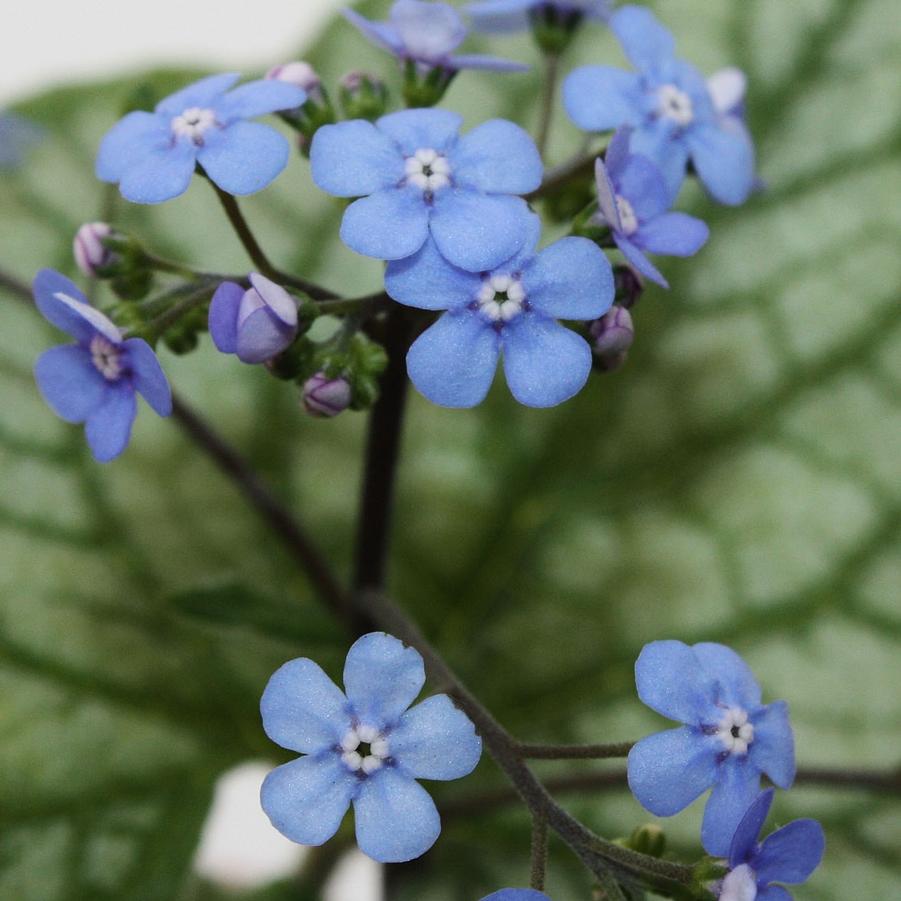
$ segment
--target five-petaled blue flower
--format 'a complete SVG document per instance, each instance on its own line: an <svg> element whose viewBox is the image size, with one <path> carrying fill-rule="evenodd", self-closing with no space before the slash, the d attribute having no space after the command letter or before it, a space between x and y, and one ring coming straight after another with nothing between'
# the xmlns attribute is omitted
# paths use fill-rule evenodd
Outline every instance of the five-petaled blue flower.
<svg viewBox="0 0 901 901"><path fill-rule="evenodd" d="M367 19L351 9L344 10L343 14L371 42L393 54L402 61L409 60L425 68L436 68L451 72L467 69L480 69L504 72L520 72L528 70L529 66L494 57L479 55L453 55L465 38L468 30L458 12L447 3L416 0L398 0L391 7L388 22L378 22Z"/></svg>
<svg viewBox="0 0 901 901"><path fill-rule="evenodd" d="M610 25L638 73L633 73L607 66L584 66L570 73L564 85L564 104L572 120L585 131L607 131L627 124L634 127L630 149L651 159L662 171L671 199L679 192L689 158L702 183L716 200L733 206L745 201L755 185L753 142L740 116L731 111L716 108L706 81L693 66L675 57L674 39L648 9L626 5L611 16Z"/></svg>
<svg viewBox="0 0 901 901"><path fill-rule="evenodd" d="M509 388L519 403L535 407L550 407L569 399L583 387L591 370L591 348L580 335L558 323L556 319L593 320L609 310L615 294L611 267L604 253L587 238L564 237L535 256L541 227L539 218L532 213L530 235L521 252L495 269L475 274L449 265L430 240L416 256L387 266L385 289L395 300L413 307L448 311L414 342L407 355L408 374L419 391L435 403L450 407L471 407L481 402L492 384L500 354Z"/></svg>
<svg viewBox="0 0 901 901"><path fill-rule="evenodd" d="M790 788L795 774L794 740L785 701L762 705L761 690L747 664L732 650L720 644L702 643L690 647L680 641L655 641L644 647L634 667L639 698L655 711L686 725L646 737L633 746L628 759L628 784L641 805L657 816L669 816L679 812L709 788L713 788L704 813L701 838L707 853L722 856L728 854L730 842L740 819L758 794L762 772L781 788Z"/></svg>
<svg viewBox="0 0 901 901"><path fill-rule="evenodd" d="M464 9L473 19L477 27L483 31L499 33L524 30L530 26L530 15L540 12L549 8L563 16L582 16L599 21L606 21L610 14L610 0L481 0L468 4Z"/></svg>
<svg viewBox="0 0 901 901"><path fill-rule="evenodd" d="M216 291L211 301L208 318L210 335L217 349L224 353L235 353L242 362L250 364L262 363L276 356L293 343L298 331L297 305L285 289L260 274L252 273L249 277L251 286L248 290L233 282L223 282Z"/></svg>
<svg viewBox="0 0 901 901"><path fill-rule="evenodd" d="M128 114L113 127L102 140L96 165L96 174L101 180L118 184L123 197L135 203L159 203L178 196L186 190L198 163L214 183L229 194L242 195L259 191L273 181L287 164L290 148L286 139L272 127L246 120L265 114L298 107L306 101L306 93L298 87L279 80L260 80L247 83L229 91L240 76L236 74L222 74L205 78L162 100L153 112L135 111Z"/></svg>
<svg viewBox="0 0 901 901"><path fill-rule="evenodd" d="M493 893L480 900L483 901L550 901L549 897L542 892L531 889L520 889L508 888Z"/></svg>
<svg viewBox="0 0 901 901"><path fill-rule="evenodd" d="M475 272L492 269L519 252L530 231L531 215L523 198L514 195L530 192L540 185L543 167L533 140L522 128L506 120L490 120L459 138L462 116L439 109L412 109L389 114L374 123L358 120L323 126L316 132L311 149L312 178L322 190L339 197L359 197L344 213L340 234L344 243L357 253L385 260L399 260L418 252L431 234L442 255L456 266Z"/></svg>
<svg viewBox="0 0 901 901"><path fill-rule="evenodd" d="M275 827L293 841L306 845L320 846L335 834L351 802L354 808L357 842L362 851L379 862L402 862L421 856L434 844L441 830L440 817L432 800L416 779L454 780L470 774L481 756L481 742L468 718L444 695L435 695L410 708L426 681L420 653L385 633L370 633L357 640L348 652L344 669L345 695L312 660L301 658L286 663L271 677L261 700L262 723L268 736L279 745L305 755L270 772L261 789L261 804Z"/></svg>
<svg viewBox="0 0 901 901"><path fill-rule="evenodd" d="M173 408L168 382L152 349L143 339L135 338L127 339L109 319L90 305L85 297L72 282L53 270L43 269L34 279L33 290L38 309L47 320L76 339L78 343L51 348L41 355L35 364L35 376L41 393L54 412L69 423L85 423L86 437L95 458L106 463L122 453L127 446L136 412L135 391L139 392L159 416L168 416Z"/></svg>
<svg viewBox="0 0 901 901"><path fill-rule="evenodd" d="M792 895L784 888L773 883L799 884L805 882L819 865L825 851L825 836L819 823L811 819L798 819L770 834L761 844L757 839L772 804L774 791L770 789L759 795L744 815L734 835L729 852L729 872L719 887L719 901L791 901Z"/></svg>
<svg viewBox="0 0 901 901"><path fill-rule="evenodd" d="M692 256L703 246L709 235L709 229L701 220L679 212L669 212L669 196L661 174L655 165L644 156L629 153L631 129L623 128L616 133L607 150L605 160L596 160L596 177L599 206L598 222L609 226L616 245L628 260L641 274L667 288L666 279L647 258L645 252L678 256Z"/></svg>

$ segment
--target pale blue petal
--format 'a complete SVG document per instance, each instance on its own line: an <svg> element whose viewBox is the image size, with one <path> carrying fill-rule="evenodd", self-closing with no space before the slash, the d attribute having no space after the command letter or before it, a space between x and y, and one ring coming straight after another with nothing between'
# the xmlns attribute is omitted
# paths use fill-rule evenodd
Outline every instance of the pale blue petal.
<svg viewBox="0 0 901 901"><path fill-rule="evenodd" d="M260 704L263 728L270 739L282 747L306 754L327 750L337 745L352 726L348 702L344 694L316 663L306 658L298 658L282 665L271 677L264 691Z"/></svg>
<svg viewBox="0 0 901 901"><path fill-rule="evenodd" d="M543 167L540 155L531 136L520 127L506 120L493 119L477 127L460 139L449 157L455 184L485 192L505 194L525 194L539 187L542 179Z"/></svg>
<svg viewBox="0 0 901 901"><path fill-rule="evenodd" d="M215 104L218 122L228 124L237 119L246 119L286 110L293 110L305 103L307 98L306 92L298 86L275 79L261 79L244 84L231 91Z"/></svg>
<svg viewBox="0 0 901 901"><path fill-rule="evenodd" d="M189 108L193 107L210 108L218 98L236 83L240 76L238 73L226 73L209 76L194 83L163 99L156 107L155 112L173 117L179 115Z"/></svg>
<svg viewBox="0 0 901 901"><path fill-rule="evenodd" d="M430 223L431 231L439 250L448 261L468 271L481 272L493 270L512 257L520 250L531 233L532 214L523 198L506 195L489 195L461 189L447 189L436 195Z"/></svg>
<svg viewBox="0 0 901 901"><path fill-rule="evenodd" d="M280 353L293 343L297 331L296 327L286 325L268 307L261 307L249 315L240 325L237 332L236 354L241 361L248 364L257 364L265 362Z"/></svg>
<svg viewBox="0 0 901 901"><path fill-rule="evenodd" d="M219 351L225 353L235 353L237 349L237 324L240 306L245 291L244 287L232 282L223 282L214 293L210 305L208 319L208 328L214 344Z"/></svg>
<svg viewBox="0 0 901 901"><path fill-rule="evenodd" d="M340 197L361 197L398 184L404 177L404 159L393 138L363 119L319 127L313 139L310 156L312 178L317 186L328 193Z"/></svg>
<svg viewBox="0 0 901 901"><path fill-rule="evenodd" d="M92 411L86 421L86 438L95 458L100 462L108 462L121 454L128 445L132 426L136 415L136 401L133 388L121 382L109 385L101 405Z"/></svg>
<svg viewBox="0 0 901 901"><path fill-rule="evenodd" d="M402 769L417 779L451 780L465 777L477 766L481 755L482 743L469 718L455 706L447 695L437 695L426 700L407 711L389 737L390 755Z"/></svg>
<svg viewBox="0 0 901 901"><path fill-rule="evenodd" d="M497 333L478 313L464 310L445 314L413 342L407 356L408 374L415 387L429 400L442 406L456 408L468 408L478 405L487 394L494 379L499 351L499 339Z"/></svg>
<svg viewBox="0 0 901 901"><path fill-rule="evenodd" d="M758 771L749 764L748 758L732 754L718 768L719 776L705 808L701 833L702 845L709 854L721 857L728 856L732 839L740 821L760 792L760 780ZM711 742L719 741L712 737Z"/></svg>
<svg viewBox="0 0 901 901"><path fill-rule="evenodd" d="M619 41L628 59L639 71L652 72L673 58L675 50L675 42L672 35L647 8L630 5L619 9L610 18L609 25Z"/></svg>
<svg viewBox="0 0 901 901"><path fill-rule="evenodd" d="M431 848L441 832L440 817L432 799L418 783L391 767L384 767L362 782L359 793L354 802L356 835L359 848L370 857L382 863L396 863L408 861L419 857Z"/></svg>
<svg viewBox="0 0 901 901"><path fill-rule="evenodd" d="M537 314L526 313L507 323L503 332L503 366L508 385L515 399L526 406L543 408L557 405L572 397L584 386L591 369L591 350L586 341L574 332L553 320Z"/></svg>
<svg viewBox="0 0 901 901"><path fill-rule="evenodd" d="M770 885L763 890L758 892L755 901L794 901L791 893L783 887L775 885Z"/></svg>
<svg viewBox="0 0 901 901"><path fill-rule="evenodd" d="M338 753L327 752L321 755L303 757L278 767L268 774L262 785L260 797L263 809L276 829L291 840L303 845L320 846L337 832L360 782L343 764Z"/></svg>
<svg viewBox="0 0 901 901"><path fill-rule="evenodd" d="M762 696L760 687L752 671L743 658L732 649L724 645L715 643L697 643L691 649L707 676L717 683L717 701L728 706L739 707L749 711L756 709L761 704Z"/></svg>
<svg viewBox="0 0 901 901"><path fill-rule="evenodd" d="M669 288L668 282L659 270L651 263L640 249L621 233L613 233L614 241L629 263L642 275L665 288Z"/></svg>
<svg viewBox="0 0 901 901"><path fill-rule="evenodd" d="M709 229L705 223L699 219L680 212L670 212L659 216L642 224L637 232L631 236L631 240L640 248L652 253L673 256L686 257L694 255L706 242L709 236Z"/></svg>
<svg viewBox="0 0 901 901"><path fill-rule="evenodd" d="M767 837L764 841L752 865L757 874L759 883L781 882L791 884L799 884L806 881L822 861L825 849L825 837L821 824L811 819L800 819L789 823Z"/></svg>
<svg viewBox="0 0 901 901"><path fill-rule="evenodd" d="M365 634L354 643L347 654L344 670L344 686L352 708L362 724L382 728L393 726L420 693L425 681L425 673L422 657L413 647L405 646L400 640L382 632Z"/></svg>
<svg viewBox="0 0 901 901"><path fill-rule="evenodd" d="M44 399L54 412L68 423L83 423L88 417L104 400L108 382L93 364L90 353L85 349L76 345L65 345L46 350L36 361L34 372L38 387Z"/></svg>
<svg viewBox="0 0 901 901"><path fill-rule="evenodd" d="M575 69L566 79L563 86L563 98L565 109L572 120L582 131L599 132L615 129L625 124L636 125L643 119L644 105L639 76L633 73L607 66L585 66Z"/></svg>
<svg viewBox="0 0 901 901"><path fill-rule="evenodd" d="M729 859L729 866L733 869L742 864L749 863L757 848L759 834L768 816L775 793L773 788L760 793L743 816L734 834L730 844Z"/></svg>
<svg viewBox="0 0 901 901"><path fill-rule="evenodd" d="M628 126L623 126L614 133L604 153L604 162L611 176L616 177L631 156L630 146L633 129Z"/></svg>
<svg viewBox="0 0 901 901"><path fill-rule="evenodd" d="M566 237L545 248L523 272L523 285L531 307L550 317L562 319L585 320L599 318L612 306L615 291L612 268L605 254L590 240L580 237Z"/></svg>
<svg viewBox="0 0 901 901"><path fill-rule="evenodd" d="M719 202L729 205L739 205L746 201L755 185L755 157L753 144L747 130L739 120L732 118L720 120L719 125L700 126L689 131L686 136L693 163L699 178L709 193Z"/></svg>
<svg viewBox="0 0 901 901"><path fill-rule="evenodd" d="M794 736L790 721L788 705L785 701L775 701L750 717L754 728L754 739L749 749L749 756L754 765L763 772L780 788L787 789L791 787L795 776L795 759Z"/></svg>
<svg viewBox="0 0 901 901"><path fill-rule="evenodd" d="M410 156L420 149L433 149L437 151L445 151L451 148L456 141L463 119L459 114L439 109L411 109L392 113L382 117L376 122L376 126L393 140L405 155Z"/></svg>
<svg viewBox="0 0 901 901"><path fill-rule="evenodd" d="M475 298L482 284L480 276L455 267L442 257L431 237L417 253L405 259L389 262L385 278L385 291L395 300L408 306L430 310L441 310L458 308L467 305Z"/></svg>
<svg viewBox="0 0 901 901"><path fill-rule="evenodd" d="M429 231L429 211L423 199L422 192L415 189L399 189L391 188L376 192L351 204L345 212L340 231L341 240L350 248L360 254L384 260L402 259L418 251L426 241Z"/></svg>
<svg viewBox="0 0 901 901"><path fill-rule="evenodd" d="M629 754L627 771L630 790L643 807L658 816L672 816L688 806L714 783L717 777L717 744L699 731L689 726L653 734L642 739L634 745Z"/></svg>
<svg viewBox="0 0 901 901"><path fill-rule="evenodd" d="M194 173L197 149L191 141L179 140L173 145L147 153L123 174L119 183L120 191L125 198L132 202L146 204L160 203L178 196L186 191Z"/></svg>
<svg viewBox="0 0 901 901"><path fill-rule="evenodd" d="M620 167L615 178L618 193L627 199L641 222L655 218L669 209L669 196L662 174L655 164L645 157L634 154Z"/></svg>
<svg viewBox="0 0 901 901"><path fill-rule="evenodd" d="M688 159L688 150L683 140L677 136L670 120L662 118L634 130L630 143L632 153L647 157L660 170L667 192L667 206L672 205L684 181Z"/></svg>
<svg viewBox="0 0 901 901"><path fill-rule="evenodd" d="M100 180L113 183L118 182L127 171L141 162L148 153L168 147L172 138L169 122L153 113L141 111L135 111L128 114L109 130L101 141L95 167L96 175Z"/></svg>
<svg viewBox="0 0 901 901"><path fill-rule="evenodd" d="M529 10L535 4L535 0L482 0L482 2L473 2L464 7L464 11L472 18L476 28L481 31L489 33L506 33L525 30L529 27Z"/></svg>
<svg viewBox="0 0 901 901"><path fill-rule="evenodd" d="M89 304L85 296L72 281L52 269L43 269L38 272L33 281L32 288L38 310L50 323L83 343L88 343L98 331L115 343L121 342L121 333L109 319Z"/></svg>
<svg viewBox="0 0 901 901"><path fill-rule="evenodd" d="M536 213L530 211L525 232L526 236L520 249L514 256L504 262L495 269L495 273L521 273L527 264L535 257L537 248L541 238L542 228L541 217Z"/></svg>
<svg viewBox="0 0 901 901"><path fill-rule="evenodd" d="M396 0L391 9L390 18L403 44L407 55L414 59L429 61L441 61L458 46L462 43L468 31L459 13L449 4L441 2L422 2L418 0Z"/></svg>
<svg viewBox="0 0 901 901"><path fill-rule="evenodd" d="M545 894L531 889L515 889L511 888L501 890L483 898L482 901L550 901L549 897Z"/></svg>
<svg viewBox="0 0 901 901"><path fill-rule="evenodd" d="M395 27L387 22L378 22L367 19L352 9L342 9L342 14L346 20L356 27L368 40L380 48L396 55L401 55L403 51L403 43Z"/></svg>
<svg viewBox="0 0 901 901"><path fill-rule="evenodd" d="M621 232L623 227L619 212L616 195L616 189L610 177L610 172L602 160L599 158L595 160L595 178L598 201L599 211L605 222L614 232Z"/></svg>
<svg viewBox="0 0 901 901"><path fill-rule="evenodd" d="M158 415L165 417L172 413L172 398L170 386L156 355L147 342L139 338L131 338L122 343L131 364L132 380L135 388Z"/></svg>
<svg viewBox="0 0 901 901"><path fill-rule="evenodd" d="M716 678L704 669L699 658L688 645L676 640L663 640L652 642L644 646L635 664L635 676L638 695L643 703L665 717L694 726L719 722L720 717L716 705Z"/></svg>
<svg viewBox="0 0 901 901"><path fill-rule="evenodd" d="M288 162L290 147L286 138L270 126L239 120L214 133L197 154L198 161L212 181L224 191L234 195L252 194L268 186L282 171Z"/></svg>
<svg viewBox="0 0 901 901"><path fill-rule="evenodd" d="M462 70L466 69L504 73L520 73L529 71L531 67L527 64L488 55L476 54L459 54L451 57L446 61L449 67L455 70Z"/></svg>

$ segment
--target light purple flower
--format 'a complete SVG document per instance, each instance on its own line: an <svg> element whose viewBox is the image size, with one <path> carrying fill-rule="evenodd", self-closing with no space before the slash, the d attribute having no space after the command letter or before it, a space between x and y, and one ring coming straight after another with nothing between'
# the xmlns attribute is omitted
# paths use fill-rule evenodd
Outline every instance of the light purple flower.
<svg viewBox="0 0 901 901"><path fill-rule="evenodd" d="M501 33L525 30L530 27L530 17L541 13L549 9L561 17L572 16L581 16L598 21L606 21L610 14L610 0L481 0L481 2L473 2L464 7L464 11L471 16L477 28L482 31L493 33Z"/></svg>
<svg viewBox="0 0 901 901"><path fill-rule="evenodd" d="M347 380L341 377L331 378L322 371L312 376L304 383L302 397L304 408L309 414L319 417L334 417L348 408L352 399L352 389Z"/></svg>
<svg viewBox="0 0 901 901"><path fill-rule="evenodd" d="M614 306L602 317L590 325L589 333L593 341L592 348L599 365L606 371L614 371L622 366L634 341L634 324L629 310L622 306Z"/></svg>
<svg viewBox="0 0 901 901"><path fill-rule="evenodd" d="M480 901L550 901L550 898L542 892L531 889L506 888L502 890L495 892L484 898Z"/></svg>
<svg viewBox="0 0 901 901"><path fill-rule="evenodd" d="M97 278L97 270L109 264L115 255L101 242L112 234L112 227L103 221L83 224L78 230L73 241L73 256L78 267L83 274L90 278Z"/></svg>

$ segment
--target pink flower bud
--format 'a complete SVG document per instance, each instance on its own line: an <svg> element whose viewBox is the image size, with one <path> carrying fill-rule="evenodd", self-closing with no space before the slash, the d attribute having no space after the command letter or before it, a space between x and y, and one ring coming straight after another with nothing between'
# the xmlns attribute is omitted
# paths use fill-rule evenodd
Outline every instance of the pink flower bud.
<svg viewBox="0 0 901 901"><path fill-rule="evenodd" d="M73 253L77 265L83 274L90 278L97 278L97 269L109 265L113 257L113 253L103 245L102 239L108 237L112 232L112 228L106 223L98 222L84 224L78 229L73 242Z"/></svg>
<svg viewBox="0 0 901 901"><path fill-rule="evenodd" d="M350 384L343 378L330 378L323 372L318 372L306 381L303 387L303 394L302 399L305 410L311 415L318 417L334 417L347 409L351 401L352 392Z"/></svg>
<svg viewBox="0 0 901 901"><path fill-rule="evenodd" d="M621 367L634 340L634 327L631 315L625 307L615 306L601 318L591 324L589 331L593 340L593 348L595 355L604 370L612 371Z"/></svg>
<svg viewBox="0 0 901 901"><path fill-rule="evenodd" d="M301 88L313 97L318 92L321 86L321 80L315 69L308 63L304 61L294 61L271 68L266 74L266 79L283 81Z"/></svg>

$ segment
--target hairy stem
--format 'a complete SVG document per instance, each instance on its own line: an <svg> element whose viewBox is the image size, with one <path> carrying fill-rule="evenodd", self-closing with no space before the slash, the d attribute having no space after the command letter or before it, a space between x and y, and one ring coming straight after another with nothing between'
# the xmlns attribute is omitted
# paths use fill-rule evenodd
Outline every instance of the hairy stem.
<svg viewBox="0 0 901 901"><path fill-rule="evenodd" d="M533 814L532 823L531 854L530 887L538 891L544 891L548 854L548 833L547 820L543 810Z"/></svg>
<svg viewBox="0 0 901 901"><path fill-rule="evenodd" d="M541 185L534 191L524 196L529 203L539 199L566 185L573 180L590 176L594 170L595 161L603 153L589 153L578 157L549 171Z"/></svg>

